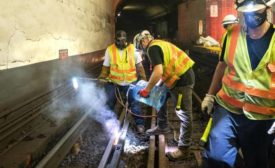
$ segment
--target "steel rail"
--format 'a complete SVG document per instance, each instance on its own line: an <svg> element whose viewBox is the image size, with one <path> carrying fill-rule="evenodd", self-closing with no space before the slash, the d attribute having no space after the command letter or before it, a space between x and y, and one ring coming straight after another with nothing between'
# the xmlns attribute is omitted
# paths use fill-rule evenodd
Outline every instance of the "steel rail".
<svg viewBox="0 0 275 168"><path fill-rule="evenodd" d="M98 168L105 168L108 164L109 159L112 154L114 145L114 143L117 137L115 136L117 135L113 135L110 139L104 153L99 165ZM125 118L127 113L126 114L126 110L123 110L119 118L119 122L122 123ZM129 126L129 123L128 124Z"/></svg>
<svg viewBox="0 0 275 168"><path fill-rule="evenodd" d="M50 99L44 98L42 101L43 96L39 97L41 98L40 103L36 104L35 105L30 107L29 111L24 113L24 115L20 116L16 119L12 121L6 121L6 126L0 129L1 135L0 137L1 147L0 155L2 155L11 149L29 134L34 130L24 130L24 135L13 135L16 132L22 132L20 131L16 131L22 129L26 126L32 121L36 118L41 115L41 111L40 113L39 110L55 101L56 100L60 97L71 94L73 92L67 87L63 87L66 89L61 88L57 89L63 90L58 94L55 94L55 99ZM16 141L11 144L9 142L12 138L16 137ZM31 102L29 102L29 105L34 104ZM54 92L58 90L54 89L53 92ZM52 95L49 93L45 94L48 95ZM38 98L33 101L38 101ZM3 146L5 145L9 145L7 147Z"/></svg>
<svg viewBox="0 0 275 168"><path fill-rule="evenodd" d="M35 167L38 168L43 168L47 167L52 168L58 167L59 163L64 159L65 155L69 152L70 148L77 139L87 127L88 126L86 122L89 115L89 112L86 112L74 126L68 131L48 153Z"/></svg>
<svg viewBox="0 0 275 168"><path fill-rule="evenodd" d="M151 134L149 141L149 150L148 155L147 168L154 168L155 166L155 158L156 144L155 146L156 142L156 136L152 135ZM154 128L156 125L156 118L152 118L151 121L151 128ZM156 111L154 110L152 110L152 115L156 115Z"/></svg>

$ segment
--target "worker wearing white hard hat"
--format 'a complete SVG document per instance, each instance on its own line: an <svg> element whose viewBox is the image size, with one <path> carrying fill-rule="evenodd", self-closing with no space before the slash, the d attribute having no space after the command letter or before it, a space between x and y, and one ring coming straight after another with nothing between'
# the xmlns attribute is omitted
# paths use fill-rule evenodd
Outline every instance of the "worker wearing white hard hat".
<svg viewBox="0 0 275 168"><path fill-rule="evenodd" d="M172 43L163 40L155 39L146 31L142 31L139 37L137 37L137 42L147 54L148 57L152 66L152 73L149 80L147 84L143 89L139 91L139 95L145 98L149 97L152 90L158 83L160 81L170 90L169 95L175 98L176 102L180 102L177 109L175 107L175 111L181 121L180 128L180 133L178 141L178 148L174 151L167 152L166 155L169 159L173 161L180 160L184 160L189 158L191 153L192 138L192 92L195 82L195 78L194 73L192 67L194 65L194 61L183 51ZM164 103L160 109L157 114L157 125L154 127L146 131L146 134L150 135L154 135L165 134L171 131L168 124L167 111L167 98Z"/></svg>
<svg viewBox="0 0 275 168"><path fill-rule="evenodd" d="M223 27L227 30L231 28L232 26L233 25L238 23L238 19L233 15L231 14L227 15L223 18L223 19L222 23Z"/></svg>

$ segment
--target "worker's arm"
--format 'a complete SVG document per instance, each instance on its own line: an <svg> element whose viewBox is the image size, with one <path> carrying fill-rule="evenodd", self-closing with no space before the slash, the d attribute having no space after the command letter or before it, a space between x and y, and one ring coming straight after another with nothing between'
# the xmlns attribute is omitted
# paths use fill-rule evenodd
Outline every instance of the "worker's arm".
<svg viewBox="0 0 275 168"><path fill-rule="evenodd" d="M227 66L225 62L219 61L216 67L214 75L209 89L208 92L209 95L215 95L221 88L222 84L222 80L226 66Z"/></svg>
<svg viewBox="0 0 275 168"><path fill-rule="evenodd" d="M137 71L139 76L140 76L141 79L146 81L147 80L146 77L144 68L142 64L143 63L140 63L136 64Z"/></svg>
<svg viewBox="0 0 275 168"><path fill-rule="evenodd" d="M101 72L98 78L100 79L104 79L108 77L110 72L110 67L105 66L103 65Z"/></svg>
<svg viewBox="0 0 275 168"><path fill-rule="evenodd" d="M162 64L157 64L159 65L155 65L153 69L153 71L150 78L148 83L145 89L145 91L146 89L149 93L155 85L161 78L163 74L163 68Z"/></svg>
<svg viewBox="0 0 275 168"><path fill-rule="evenodd" d="M144 89L140 90L139 94L143 97L148 97L150 93L150 92L156 84L161 78L163 74L163 65L162 67L164 57L161 48L158 46L153 46L148 49L148 57L152 66L153 66L153 71L150 78L148 83L146 87Z"/></svg>
<svg viewBox="0 0 275 168"><path fill-rule="evenodd" d="M216 93L221 89L222 84L222 80L226 66L227 66L223 61L219 61L218 65L216 67L214 75L209 89L208 92L204 98L201 105L201 110L204 112L208 112L206 113L211 114L213 109L213 106L215 98Z"/></svg>

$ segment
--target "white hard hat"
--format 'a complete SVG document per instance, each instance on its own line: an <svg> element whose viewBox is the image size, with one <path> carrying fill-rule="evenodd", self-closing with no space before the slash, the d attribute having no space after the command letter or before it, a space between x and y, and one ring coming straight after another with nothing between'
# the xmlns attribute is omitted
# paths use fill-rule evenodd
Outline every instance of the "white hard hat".
<svg viewBox="0 0 275 168"><path fill-rule="evenodd" d="M148 30L144 30L142 31L136 35L135 36L133 42L134 46L138 49L141 49L141 45L139 44L141 44L141 40L146 38L147 39L151 40L155 39L153 37Z"/></svg>
<svg viewBox="0 0 275 168"><path fill-rule="evenodd" d="M136 49L141 49L139 37L140 35L140 33L139 33L135 35L133 41L133 45L134 45Z"/></svg>
<svg viewBox="0 0 275 168"><path fill-rule="evenodd" d="M227 15L223 18L222 25L224 26L228 24L231 24L238 23L238 20L234 15L230 14L228 15Z"/></svg>
<svg viewBox="0 0 275 168"><path fill-rule="evenodd" d="M148 30L144 30L140 33L142 36L146 36L150 35L150 32Z"/></svg>
<svg viewBox="0 0 275 168"><path fill-rule="evenodd" d="M260 10L270 6L275 2L275 0L235 0L236 8L239 12L252 12Z"/></svg>

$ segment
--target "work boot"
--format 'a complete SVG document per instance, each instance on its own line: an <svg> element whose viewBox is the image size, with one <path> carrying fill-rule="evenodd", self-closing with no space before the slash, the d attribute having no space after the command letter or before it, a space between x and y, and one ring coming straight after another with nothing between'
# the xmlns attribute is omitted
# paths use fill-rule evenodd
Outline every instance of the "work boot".
<svg viewBox="0 0 275 168"><path fill-rule="evenodd" d="M175 151L174 152L170 152L166 153L166 155L169 159L171 161L183 160L189 158L190 158L191 154L188 148L184 148L178 147L179 148Z"/></svg>
<svg viewBox="0 0 275 168"><path fill-rule="evenodd" d="M137 125L136 129L138 133L143 134L145 132L145 128L144 125Z"/></svg>
<svg viewBox="0 0 275 168"><path fill-rule="evenodd" d="M145 132L147 133L145 134L152 135L167 134L168 133L171 131L169 127L167 127L163 129L159 128L159 126L156 126L156 127L149 129Z"/></svg>

